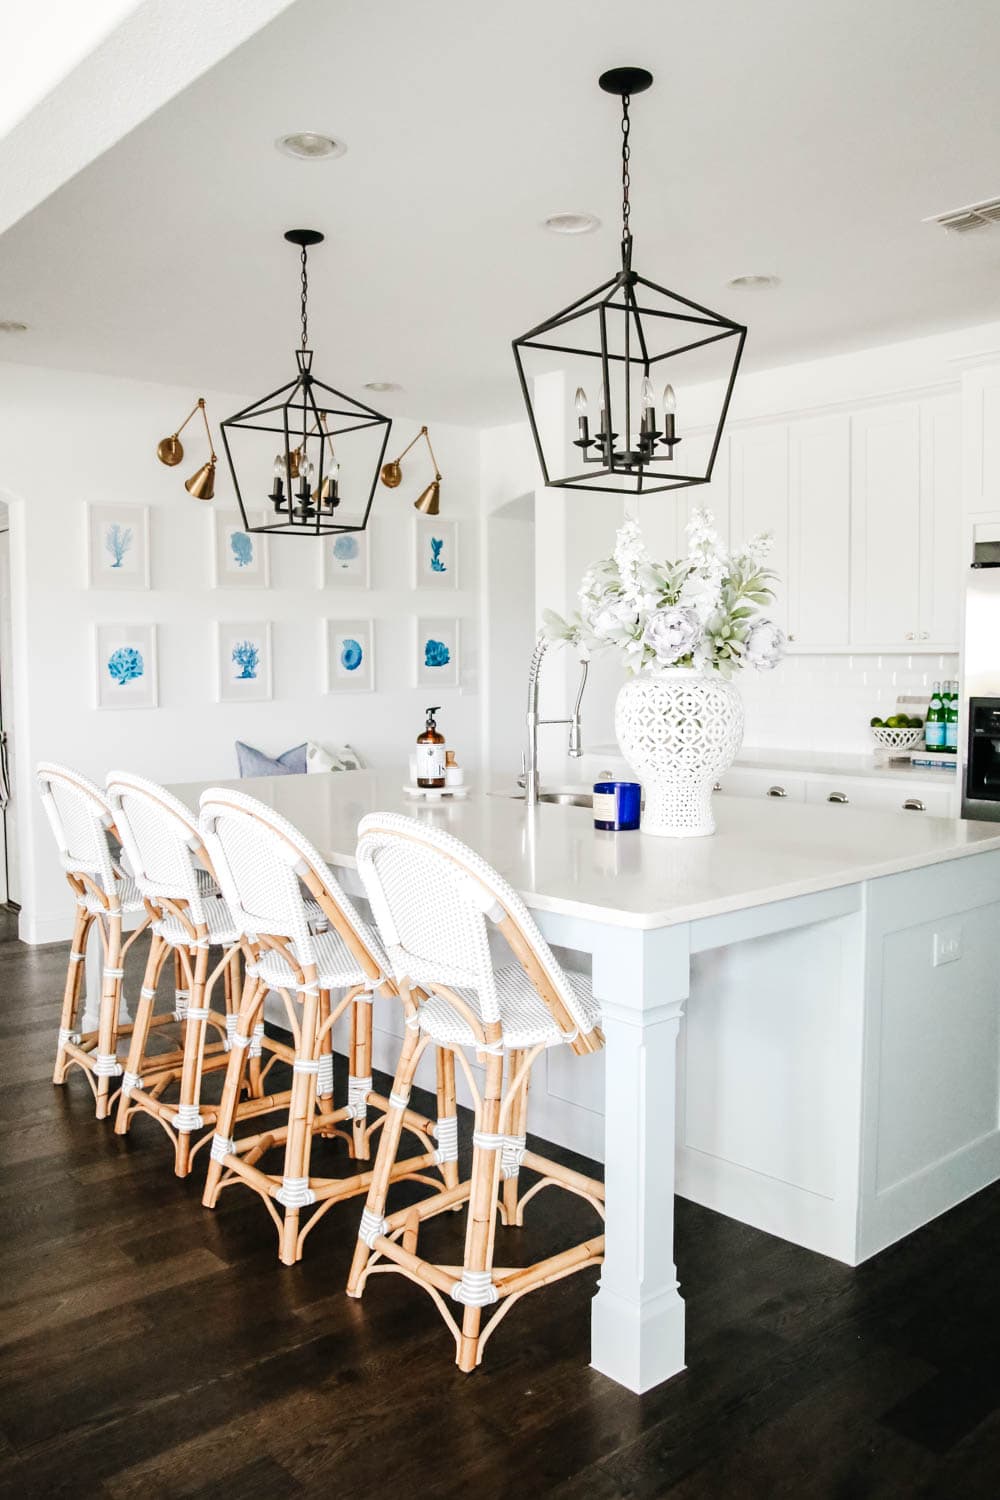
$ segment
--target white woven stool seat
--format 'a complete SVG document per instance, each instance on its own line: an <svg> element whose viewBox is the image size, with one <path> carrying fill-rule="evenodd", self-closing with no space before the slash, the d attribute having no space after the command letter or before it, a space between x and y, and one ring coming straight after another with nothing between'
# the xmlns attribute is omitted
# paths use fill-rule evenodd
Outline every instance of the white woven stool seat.
<svg viewBox="0 0 1000 1500"><path fill-rule="evenodd" d="M318 987L327 990L352 988L358 985L368 985L369 981L345 941L333 930L314 934L312 942L318 975ZM276 949L268 949L263 952L259 963L247 969L249 973L264 980L273 988L295 989L295 977L293 969ZM292 943L291 950L297 961L301 961L296 945Z"/></svg>
<svg viewBox="0 0 1000 1500"><path fill-rule="evenodd" d="M216 895L204 898L204 915L207 923L209 940L211 944L227 945L237 942L240 936L239 930L227 905L221 897ZM189 931L177 916L168 913L163 919L154 923L153 931L172 946L188 946L191 940Z"/></svg>
<svg viewBox="0 0 1000 1500"><path fill-rule="evenodd" d="M494 971L505 1048L520 1049L538 1045L553 1046L566 1040L551 1013L520 966L513 963ZM421 1006L418 1014L420 1028L437 1042L451 1045L474 1046L476 1039L468 1022L443 996L432 994ZM590 980L585 976L564 971L564 977L570 983L582 1014L592 1028L601 1021L599 1006L594 999ZM482 1016L475 991L462 987L455 991L476 1015Z"/></svg>
<svg viewBox="0 0 1000 1500"><path fill-rule="evenodd" d="M123 875L116 880L114 888L122 913L131 913L144 911L145 907L142 894L138 886L131 876ZM106 909L89 887L84 893L84 903L87 910L96 916Z"/></svg>

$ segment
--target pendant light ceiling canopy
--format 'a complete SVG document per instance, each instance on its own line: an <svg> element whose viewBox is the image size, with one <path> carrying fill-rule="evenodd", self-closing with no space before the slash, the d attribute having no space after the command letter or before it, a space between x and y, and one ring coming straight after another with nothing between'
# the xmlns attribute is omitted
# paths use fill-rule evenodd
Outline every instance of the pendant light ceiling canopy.
<svg viewBox="0 0 1000 1500"><path fill-rule="evenodd" d="M287 230L285 239L300 248L301 282L301 338L296 354L297 374L294 379L221 423L221 431L245 530L283 535L316 536L358 531L366 528L392 421L364 403L325 384L312 374L313 352L308 346L308 249L323 242L324 234L313 229Z"/></svg>
<svg viewBox="0 0 1000 1500"><path fill-rule="evenodd" d="M630 99L652 86L653 76L645 69L625 66L601 74L599 87L622 100L622 227L620 268L605 282L513 341L513 353L544 480L550 486L623 495L649 494L710 481L746 337L747 328L644 277L633 269L633 239L630 224ZM563 422L540 421L534 406L538 395L535 379L559 371L568 377ZM684 388L718 382L720 395L707 422L699 409L697 432L682 432Z"/></svg>

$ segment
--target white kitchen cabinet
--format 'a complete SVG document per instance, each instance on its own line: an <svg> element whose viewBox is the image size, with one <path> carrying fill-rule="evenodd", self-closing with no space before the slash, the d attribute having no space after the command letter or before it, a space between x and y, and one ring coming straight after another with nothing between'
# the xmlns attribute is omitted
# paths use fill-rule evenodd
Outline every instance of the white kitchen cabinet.
<svg viewBox="0 0 1000 1500"><path fill-rule="evenodd" d="M953 816L954 784L928 787L924 785L908 786L902 781L888 782L883 779L866 779L854 777L808 779L805 790L806 803L826 803L837 806L871 808L944 817ZM943 771L942 776L951 774Z"/></svg>
<svg viewBox="0 0 1000 1500"><path fill-rule="evenodd" d="M918 629L920 641L957 647L959 641L963 566L961 512L961 399L957 392L922 401L920 409L921 451L920 612Z"/></svg>
<svg viewBox="0 0 1000 1500"><path fill-rule="evenodd" d="M838 649L849 644L850 524L850 418L843 413L789 424L789 523L788 620L790 640L796 645Z"/></svg>
<svg viewBox="0 0 1000 1500"><path fill-rule="evenodd" d="M901 646L918 639L920 603L920 429L918 404L910 402L865 410L852 416L852 464L851 640L853 644Z"/></svg>
<svg viewBox="0 0 1000 1500"><path fill-rule="evenodd" d="M806 782L804 777L773 770L762 770L736 766L726 771L720 779L718 790L724 794L748 797L769 797L776 800L787 800L802 802L806 800Z"/></svg>
<svg viewBox="0 0 1000 1500"><path fill-rule="evenodd" d="M768 565L778 576L777 597L766 613L787 631L789 615L789 510L788 423L777 423L760 427L739 429L730 436L730 514L733 545L739 546L752 535L767 530L773 535L774 543Z"/></svg>

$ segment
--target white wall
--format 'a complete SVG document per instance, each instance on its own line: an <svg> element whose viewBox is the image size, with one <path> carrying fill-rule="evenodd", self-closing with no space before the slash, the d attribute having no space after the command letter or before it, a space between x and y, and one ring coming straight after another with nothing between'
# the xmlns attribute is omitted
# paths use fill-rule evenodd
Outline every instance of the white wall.
<svg viewBox="0 0 1000 1500"><path fill-rule="evenodd" d="M11 502L18 797L22 812L22 937L47 942L68 933L71 910L33 784L33 767L41 758L67 762L99 781L113 764L168 782L236 775L233 741L238 737L275 754L310 737L328 745L350 741L374 764L402 764L422 726L427 690L413 686L413 618L417 613L462 619L462 685L442 692L440 723L463 764L474 768L479 760L479 434L438 424L432 434L443 476L442 510L460 523L460 590L416 593L411 586L411 502L424 484L417 464L395 492L379 487L373 517L373 590L319 589L316 544L303 539L271 539L271 588L260 590L211 588L212 511L234 508L230 478L221 460L214 503L195 502L185 492L182 479L200 463L203 440L194 422L184 433L188 453L179 469L165 469L155 458L156 442L180 421L199 392L9 365L0 367L0 492ZM153 711L101 711L93 708L93 627L96 621L158 624L159 707ZM152 589L126 592L87 589L84 503L148 504L151 512ZM273 702L244 705L216 703L213 621L271 620L274 663ZM376 693L328 696L322 690L322 620L337 616L375 619ZM213 425L246 402L246 394L205 392ZM401 418L393 427L389 449L398 452L419 425Z"/></svg>

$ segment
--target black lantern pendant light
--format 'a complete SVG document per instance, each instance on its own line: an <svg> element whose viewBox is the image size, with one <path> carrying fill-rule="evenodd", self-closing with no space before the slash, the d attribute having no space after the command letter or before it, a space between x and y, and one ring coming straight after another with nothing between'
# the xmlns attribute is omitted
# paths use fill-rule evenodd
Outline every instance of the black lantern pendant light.
<svg viewBox="0 0 1000 1500"><path fill-rule="evenodd" d="M286 535L315 536L364 530L367 524L392 422L369 406L326 385L312 374L313 351L308 347L307 301L308 297L307 250L325 239L320 231L301 229L286 231L285 239L301 248L301 341L296 354L297 378L221 423L221 431L245 530ZM258 502L271 508L258 524L252 511ZM259 435L277 435L276 443Z"/></svg>
<svg viewBox="0 0 1000 1500"><path fill-rule="evenodd" d="M652 75L643 68L625 67L603 73L599 86L622 99L622 220L621 267L611 279L513 341L514 356L545 485L618 494L648 494L710 481L747 332L746 328L639 275L632 267L633 240L630 225L630 99L652 85ZM552 355L570 356L581 380L561 425L537 421L529 379L566 366ZM682 451L675 387L719 381L724 391L713 428L701 420ZM592 432L587 389L588 378L595 383L600 414ZM578 453L582 471L562 474L571 443Z"/></svg>

